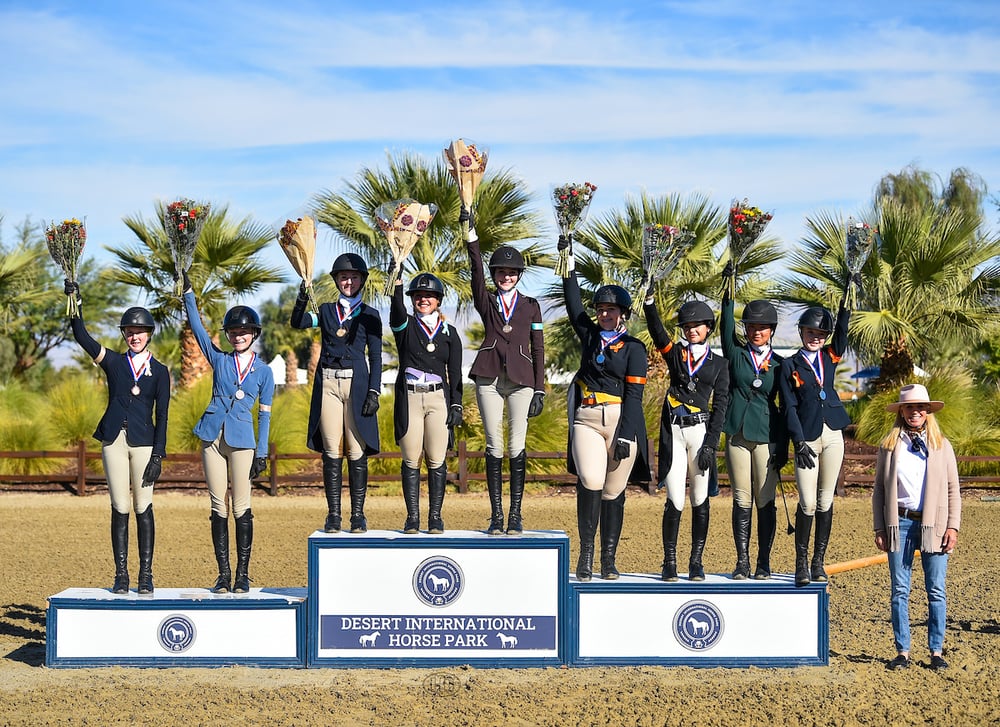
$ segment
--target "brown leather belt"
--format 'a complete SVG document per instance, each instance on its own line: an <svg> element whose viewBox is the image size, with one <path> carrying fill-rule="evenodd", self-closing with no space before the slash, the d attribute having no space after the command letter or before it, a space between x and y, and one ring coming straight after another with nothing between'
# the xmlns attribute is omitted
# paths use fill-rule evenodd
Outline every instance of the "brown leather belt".
<svg viewBox="0 0 1000 727"><path fill-rule="evenodd" d="M907 509L899 506L898 511L899 517L908 519L912 521L921 522L922 518L922 511Z"/></svg>

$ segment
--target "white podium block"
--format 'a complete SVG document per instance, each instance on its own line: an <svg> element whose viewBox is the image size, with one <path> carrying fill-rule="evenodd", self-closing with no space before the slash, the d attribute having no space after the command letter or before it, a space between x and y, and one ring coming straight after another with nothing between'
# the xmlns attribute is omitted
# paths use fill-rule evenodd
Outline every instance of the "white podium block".
<svg viewBox="0 0 1000 727"><path fill-rule="evenodd" d="M160 667L246 665L265 667L305 667L306 588L269 589L253 589L247 594L214 594L203 588L156 588L152 595L125 594L116 595L105 589L71 588L48 598L46 634L46 664L51 667L86 667L112 665Z"/></svg>
<svg viewBox="0 0 1000 727"><path fill-rule="evenodd" d="M315 532L309 539L308 666L381 667L469 664L479 666L551 666L565 663L565 629L562 618L568 586L568 538L562 531L527 531L521 536L490 536L478 531L448 531L439 535L405 535L398 531L371 531L361 534Z"/></svg>
<svg viewBox="0 0 1000 727"><path fill-rule="evenodd" d="M571 665L673 665L719 667L827 665L829 657L829 610L826 583L815 583L796 589L793 576L777 574L767 581L735 581L727 576L710 575L702 582L687 581L683 574L677 583L665 583L656 575L623 574L618 581L593 580L587 584L571 579L569 617L574 626L570 647Z"/></svg>

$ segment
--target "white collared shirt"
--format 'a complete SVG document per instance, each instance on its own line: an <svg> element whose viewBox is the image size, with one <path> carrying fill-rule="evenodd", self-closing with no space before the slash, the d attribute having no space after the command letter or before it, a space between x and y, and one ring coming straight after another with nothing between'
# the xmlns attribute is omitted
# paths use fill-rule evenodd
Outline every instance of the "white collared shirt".
<svg viewBox="0 0 1000 727"><path fill-rule="evenodd" d="M899 507L918 511L922 510L924 487L926 479L927 462L924 454L911 451L911 438L909 433L904 431L900 434L904 448L897 462L897 503Z"/></svg>

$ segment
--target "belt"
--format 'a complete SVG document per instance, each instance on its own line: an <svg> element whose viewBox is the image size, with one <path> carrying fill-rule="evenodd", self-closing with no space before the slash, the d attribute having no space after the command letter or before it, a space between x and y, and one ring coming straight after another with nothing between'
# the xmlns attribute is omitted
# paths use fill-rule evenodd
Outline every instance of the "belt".
<svg viewBox="0 0 1000 727"><path fill-rule="evenodd" d="M683 427L687 427L696 425L700 423L707 422L709 418L709 414L705 412L701 412L695 414L679 416L671 416L671 423Z"/></svg>
<svg viewBox="0 0 1000 727"><path fill-rule="evenodd" d="M412 383L408 382L406 385L407 390L419 393L426 393L438 391L443 388L443 384L439 382L431 383Z"/></svg>
<svg viewBox="0 0 1000 727"><path fill-rule="evenodd" d="M901 507L898 507L898 513L901 518L905 518L917 522L921 522L922 518L922 511L909 509Z"/></svg>
<svg viewBox="0 0 1000 727"><path fill-rule="evenodd" d="M353 369L347 368L322 368L322 378L327 379L342 379L353 378Z"/></svg>
<svg viewBox="0 0 1000 727"><path fill-rule="evenodd" d="M580 406L587 406L589 407L607 404L619 404L622 402L616 399L604 400L599 399L594 393L581 398Z"/></svg>

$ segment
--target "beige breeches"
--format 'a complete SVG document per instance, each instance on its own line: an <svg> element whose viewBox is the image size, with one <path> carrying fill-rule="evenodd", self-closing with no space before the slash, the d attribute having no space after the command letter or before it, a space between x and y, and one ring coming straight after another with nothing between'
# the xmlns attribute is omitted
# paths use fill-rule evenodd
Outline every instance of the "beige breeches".
<svg viewBox="0 0 1000 727"><path fill-rule="evenodd" d="M428 469L435 469L444 463L448 446L447 409L444 391L440 389L433 392L423 392L405 391L408 416L407 430L398 443L405 466L414 469L419 469L421 453L423 453Z"/></svg>
<svg viewBox="0 0 1000 727"><path fill-rule="evenodd" d="M495 457L503 457L503 433L502 429L504 405L506 401L508 417L509 457L516 457L525 449L528 410L535 391L529 386L521 386L511 381L504 372L496 379L488 379L484 377L476 377L476 397L484 429L487 453Z"/></svg>
<svg viewBox="0 0 1000 727"><path fill-rule="evenodd" d="M823 512L829 510L832 505L844 455L844 444L843 435L840 430L832 430L825 423L820 437L807 443L817 455L816 466L811 469L795 468L795 475L801 508L806 515L813 515L817 509Z"/></svg>
<svg viewBox="0 0 1000 727"><path fill-rule="evenodd" d="M142 487L142 478L152 452L152 446L133 447L127 444L125 429L121 430L113 442L102 442L102 458L112 506L115 511L122 514L128 514L131 506L138 515L144 512L152 504L153 486Z"/></svg>
<svg viewBox="0 0 1000 727"><path fill-rule="evenodd" d="M251 483L249 475L255 456L255 449L235 449L226 444L221 433L213 442L202 440L202 458L211 501L211 510L223 518L228 516L226 499L227 489L232 488L232 506L234 517L238 518L250 508Z"/></svg>
<svg viewBox="0 0 1000 727"><path fill-rule="evenodd" d="M364 456L364 447L355 422L350 398L352 378L330 378L324 377L322 383L322 393L320 417L320 431L325 455L329 458L338 459L343 458L346 445L348 459L354 461Z"/></svg>
<svg viewBox="0 0 1000 727"><path fill-rule="evenodd" d="M620 416L621 404L605 404L594 406L581 406L577 408L572 428L572 452L578 475L584 488L593 491L602 491L602 500L615 500L625 489L638 451L636 441L631 441L629 445L629 457L620 461L614 460L613 455L617 442L616 433Z"/></svg>
<svg viewBox="0 0 1000 727"><path fill-rule="evenodd" d="M734 501L740 508L749 508L754 505L759 509L768 505L774 501L778 474L768 463L775 449L774 443L749 441L740 434L727 437L726 452L726 459Z"/></svg>

